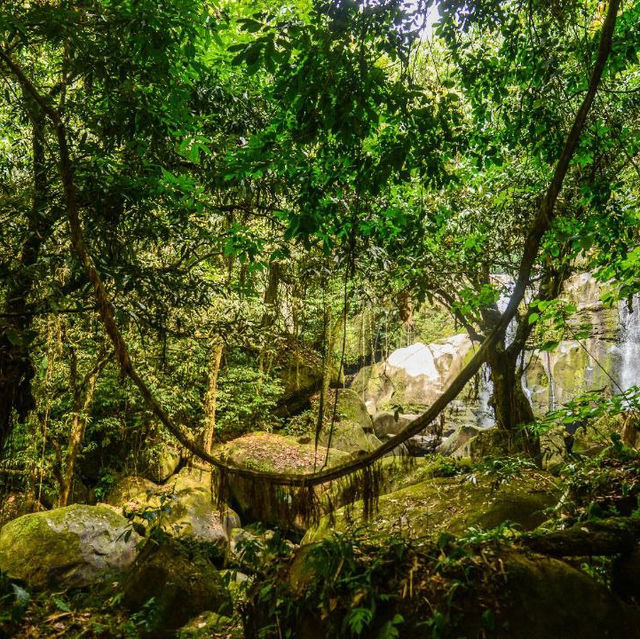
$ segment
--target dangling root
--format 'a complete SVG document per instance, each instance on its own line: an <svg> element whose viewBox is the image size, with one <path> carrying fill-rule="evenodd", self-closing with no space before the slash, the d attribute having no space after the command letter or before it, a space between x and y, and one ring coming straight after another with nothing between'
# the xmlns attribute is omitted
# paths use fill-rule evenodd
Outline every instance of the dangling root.
<svg viewBox="0 0 640 639"><path fill-rule="evenodd" d="M606 17L603 23L598 50L588 86L566 139L552 178L527 235L516 281L510 300L493 331L480 346L470 361L428 411L376 450L361 457L307 476L299 475L261 472L233 467L203 450L186 431L169 417L132 364L127 347L116 321L112 305L101 277L88 250L80 221L80 210L64 120L60 111L53 106L48 97L43 96L8 52L0 48L0 58L25 92L32 97L52 124L57 138L59 150L59 173L64 192L65 207L70 227L72 245L93 287L100 318L112 343L122 371L135 383L150 409L176 439L190 451L224 473L233 473L236 478L251 479L254 484L262 483L270 488L260 488L261 492L268 493L270 503L278 487L296 488L305 493L310 486L317 486L353 473L370 474L369 467L412 436L425 429L462 390L478 371L487 358L487 354L503 336L524 297L543 237L550 227L555 217L555 206L566 175L599 86L612 46L612 40L621 0L610 0ZM371 477L363 480L368 495L374 492L375 482ZM308 493L305 502L309 503ZM292 498L291 503L299 501Z"/></svg>

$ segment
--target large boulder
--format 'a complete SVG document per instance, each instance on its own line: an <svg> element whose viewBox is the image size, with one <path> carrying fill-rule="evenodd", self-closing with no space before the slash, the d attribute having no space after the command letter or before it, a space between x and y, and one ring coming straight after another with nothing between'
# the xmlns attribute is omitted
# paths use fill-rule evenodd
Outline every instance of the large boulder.
<svg viewBox="0 0 640 639"><path fill-rule="evenodd" d="M424 630L442 620L437 636L506 639L562 639L573 636L588 639L640 638L640 611L636 605L628 605L597 580L564 561L506 548L496 555L490 547L458 546L458 553L451 555L432 547L432 560L427 559L430 553L410 552L405 560L399 552L387 562L362 561L357 553L349 568L351 583L369 579L376 584L378 596L384 597L385 604L376 610L373 622L363 634L373 637L384 636L378 629L392 626L396 636L406 639L421 639L432 634ZM331 591L332 585L326 583L323 558L332 554L321 546L312 544L300 547L289 567L288 580L290 585L288 606L306 621L300 636L310 638L336 636L336 629L344 626L351 610L340 605L319 607L313 593ZM273 616L272 610L256 596L249 623L265 626ZM257 582L255 592L261 592L263 585ZM371 545L361 553L366 557Z"/></svg>
<svg viewBox="0 0 640 639"><path fill-rule="evenodd" d="M324 447L330 445L333 449L349 453L354 453L362 451L367 452L371 452L380 446L382 442L371 432L367 432L360 424L349 421L336 422L332 427L327 426L321 432L318 440L320 445Z"/></svg>
<svg viewBox="0 0 640 639"><path fill-rule="evenodd" d="M375 434L380 438L391 435L395 435L402 431L409 424L420 416L417 414L408 414L396 413L388 411L380 411L373 416L373 425Z"/></svg>
<svg viewBox="0 0 640 639"><path fill-rule="evenodd" d="M557 559L511 553L504 562L504 582L502 600L497 620L497 636L512 639L546 639L554 637L578 637L582 639L613 639L621 637L640 638L640 612L637 607L625 605L604 586L583 572Z"/></svg>
<svg viewBox="0 0 640 639"><path fill-rule="evenodd" d="M336 464L347 457L346 453L334 449L324 450L320 448L317 451L310 438L308 443L301 443L292 437L266 432L258 432L249 434L233 440L220 447L217 452L234 465L240 467L266 471L283 472L311 473L324 462L326 454L329 459L329 464Z"/></svg>
<svg viewBox="0 0 640 639"><path fill-rule="evenodd" d="M370 413L394 406L421 406L430 405L445 389L449 383L463 368L473 347L471 340L464 334L460 334L428 345L419 342L408 347L396 350L382 363L363 368L354 379L352 388L362 396Z"/></svg>
<svg viewBox="0 0 640 639"><path fill-rule="evenodd" d="M230 529L240 526L240 520L237 514L229 508L218 506L212 492L210 471L185 467L163 486L158 486L147 480L137 477L126 477L118 481L107 496L107 502L122 509L124 513L130 516L139 515L141 523L156 522L165 533L177 538L184 538L215 545L223 552L228 545ZM152 512L156 513L154 517L143 516Z"/></svg>
<svg viewBox="0 0 640 639"><path fill-rule="evenodd" d="M148 506L155 496L155 505L159 506L159 500L158 496L161 490L161 487L147 479L137 476L127 476L118 480L110 489L105 498L105 502L110 505L123 508L130 510Z"/></svg>
<svg viewBox="0 0 640 639"><path fill-rule="evenodd" d="M436 434L428 434L426 435L416 435L409 438L406 442L406 448L409 455L416 457L423 457L435 453L441 439Z"/></svg>
<svg viewBox="0 0 640 639"><path fill-rule="evenodd" d="M437 450L441 455L450 455L458 457L470 457L470 452L466 444L478 435L481 431L477 428L473 426L461 426L453 433L441 443Z"/></svg>
<svg viewBox="0 0 640 639"><path fill-rule="evenodd" d="M152 539L148 542L128 574L123 584L124 594L123 603L130 611L140 611L147 605L146 626L146 634L150 637L175 636L175 630L183 626L188 620L205 611L227 613L231 611L231 600L222 578L216 569L207 558L195 552L191 552L183 545L174 540L165 539L158 542Z"/></svg>
<svg viewBox="0 0 640 639"><path fill-rule="evenodd" d="M429 479L379 497L378 511L374 519L368 523L373 531L386 533L397 531L409 537L416 537L435 534L446 531L455 534L463 533L469 527L476 526L486 529L494 528L508 520L527 530L534 529L547 519L545 509L557 503L560 490L554 478L543 472L523 472L518 476L495 487L495 482L487 475L469 475ZM333 525L329 517L323 518L318 527L310 529L303 542L309 542L324 538L334 530L344 530L361 514L362 504L358 502L350 508L344 508L336 511Z"/></svg>
<svg viewBox="0 0 640 639"><path fill-rule="evenodd" d="M0 532L0 569L11 577L24 580L34 587L50 585L64 588L90 585L123 571L133 562L137 554L138 535L132 530L128 521L113 509L105 505L90 506L82 505L73 505L68 507L25 515L6 524Z"/></svg>
<svg viewBox="0 0 640 639"><path fill-rule="evenodd" d="M140 463L139 474L144 477L156 483L163 483L175 473L181 461L181 456L179 450L164 443L158 446L148 447L143 454Z"/></svg>
<svg viewBox="0 0 640 639"><path fill-rule="evenodd" d="M571 331L585 333L580 340L573 339L561 341L552 351L536 351L527 354L528 362L525 371L524 382L535 412L540 414L564 404L588 390L607 388L619 393L619 389L612 379L626 388L629 384L625 382L628 371L632 370L640 355L639 337L625 335L625 307L607 306L603 304L602 299L610 285L600 285L590 273L579 273L568 279L565 283L561 298L575 305L577 312L568 320Z"/></svg>
<svg viewBox="0 0 640 639"><path fill-rule="evenodd" d="M323 447L329 446L333 449L347 453L369 452L380 446L381 442L375 435L373 431L373 422L362 399L352 389L339 389L331 391L325 401L325 419L317 442ZM303 416L306 421L307 428L315 429L318 420L319 398L318 394L312 398L311 406L312 410ZM314 439L313 435L307 435L297 439L298 444L309 444Z"/></svg>
<svg viewBox="0 0 640 639"><path fill-rule="evenodd" d="M180 538L187 538L215 545L223 550L228 546L230 530L240 526L240 518L233 510L225 506L220 507L216 504L210 489L211 488L189 488L178 491L167 503L167 511L162 520L162 527L168 533Z"/></svg>
<svg viewBox="0 0 640 639"><path fill-rule="evenodd" d="M353 390L349 388L335 390L337 394L336 407L337 418L341 421L346 421L357 424L364 428L366 432L371 432L373 425L371 417L364 402L358 394Z"/></svg>
<svg viewBox="0 0 640 639"><path fill-rule="evenodd" d="M311 437L305 438L303 443L292 437L270 433L252 433L233 440L218 448L216 453L235 466L257 470L282 473L310 474L322 467L326 460L329 467L349 458L348 454L333 448L327 449L320 446L316 449ZM258 520L269 525L289 526L292 522L287 521L288 495L267 490L262 492L262 486L252 481L245 481L236 475L228 475L232 506L239 512L243 520L253 521Z"/></svg>

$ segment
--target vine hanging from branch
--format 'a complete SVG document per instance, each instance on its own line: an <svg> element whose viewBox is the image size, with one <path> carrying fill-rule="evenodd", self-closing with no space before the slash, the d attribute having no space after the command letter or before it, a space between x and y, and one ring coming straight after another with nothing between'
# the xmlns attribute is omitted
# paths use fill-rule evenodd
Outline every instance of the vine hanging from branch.
<svg viewBox="0 0 640 639"><path fill-rule="evenodd" d="M307 489L367 469L377 460L429 426L475 375L486 360L489 349L493 348L514 316L524 296L543 236L549 228L555 216L555 205L596 94L612 47L612 41L620 0L610 0L605 20L602 27L597 55L586 94L576 114L551 180L527 236L515 286L507 306L494 329L478 348L470 361L425 413L374 451L355 459L309 474L283 474L236 467L208 452L168 415L134 367L125 341L116 321L112 303L86 243L80 218L80 209L65 124L61 112L51 104L48 97L39 92L20 66L4 48L0 49L0 58L25 92L33 98L51 123L57 137L59 158L58 168L64 192L65 206L70 229L72 245L92 286L100 318L113 345L116 357L122 372L133 381L150 409L176 439L191 453L225 473L274 486L298 487Z"/></svg>

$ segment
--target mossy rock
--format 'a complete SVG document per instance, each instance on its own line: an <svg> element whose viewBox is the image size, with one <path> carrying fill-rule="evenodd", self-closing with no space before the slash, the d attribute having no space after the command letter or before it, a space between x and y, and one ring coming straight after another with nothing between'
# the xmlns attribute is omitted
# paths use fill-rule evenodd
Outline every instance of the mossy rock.
<svg viewBox="0 0 640 639"><path fill-rule="evenodd" d="M105 498L106 503L113 506L125 508L134 508L149 504L154 496L158 495L161 487L147 479L139 476L128 476L119 479L112 487L107 494ZM157 506L160 500L156 497Z"/></svg>
<svg viewBox="0 0 640 639"><path fill-rule="evenodd" d="M558 559L512 553L504 560L504 595L501 602L496 636L512 639L542 639L572 637L584 639L640 638L640 609L626 605L601 584L581 571Z"/></svg>
<svg viewBox="0 0 640 639"><path fill-rule="evenodd" d="M532 530L548 519L544 510L558 502L560 490L554 478L543 472L524 472L511 481L505 481L495 489L493 478L479 474L430 479L379 497L378 511L368 525L373 531L388 533L395 531L411 538L434 535L446 531L453 534L463 534L471 525L490 530L509 520L525 530ZM351 523L357 523L362 511L361 502L357 502L350 507L339 509L334 515L333 526L329 517L324 517L318 526L309 530L303 540L305 544L325 538L334 530L345 530Z"/></svg>
<svg viewBox="0 0 640 639"><path fill-rule="evenodd" d="M227 616L212 612L204 612L191 621L178 631L177 635L178 639L244 639L244 633L240 623Z"/></svg>
<svg viewBox="0 0 640 639"><path fill-rule="evenodd" d="M565 562L553 558L519 552L504 546L498 554L485 547L481 560L468 546L468 559L474 563L474 569L455 577L440 570L428 561L421 565L419 558L413 565L402 566L410 576L416 592L399 594L406 581L399 581L400 574L394 562L387 562L389 585L382 578L375 581L379 600L386 594L385 605L377 610L378 625L384 620L400 615L399 634L403 639L423 639L431 634L424 631L437 617L446 620L437 637L478 639L486 637L497 639L561 639L575 637L590 639L639 638L640 609L636 606L627 605L596 580ZM344 626L345 617L337 617L326 608L321 616L308 592L318 592L327 578L318 562L322 555L312 552L319 549L316 543L299 548L289 566L290 606L300 605L299 614L313 631L308 637L336 636L329 629ZM360 578L366 578L365 571L373 568L361 565ZM443 553L439 559L444 564L452 560ZM252 612L259 620L262 612L257 606ZM381 636L373 629L367 636Z"/></svg>
<svg viewBox="0 0 640 639"><path fill-rule="evenodd" d="M340 420L344 420L355 423L363 427L366 431L371 432L373 426L372 419L368 412L365 404L357 392L349 388L337 389L337 400L336 411Z"/></svg>
<svg viewBox="0 0 640 639"><path fill-rule="evenodd" d="M231 612L231 600L222 578L216 569L206 557L188 550L185 546L174 540L167 538L160 541L149 540L123 582L123 603L130 611L139 611L146 607L146 635L150 637L175 636L175 631L185 625L187 621L206 610L225 614Z"/></svg>
<svg viewBox="0 0 640 639"><path fill-rule="evenodd" d="M54 586L64 588L91 585L121 572L132 564L137 554L138 535L131 529L128 521L113 509L105 505L90 506L82 505L73 505L65 508L25 515L6 524L0 532L0 569L13 578L25 580L32 587Z"/></svg>
<svg viewBox="0 0 640 639"><path fill-rule="evenodd" d="M228 545L230 529L240 526L240 519L234 511L218 504L211 486L211 472L195 468L183 468L173 479L163 486L159 486L145 479L138 477L126 477L119 480L107 497L108 503L120 507L126 516L139 516L134 520L145 527L151 523L160 526L163 531L173 537L184 538L217 546L223 555ZM157 516L151 518L144 516L154 510Z"/></svg>
<svg viewBox="0 0 640 639"><path fill-rule="evenodd" d="M330 464L336 464L347 457L346 453L333 449L328 451L320 449L316 450L313 443L302 444L292 437L271 433L262 432L249 434L231 441L219 448L216 452L235 466L263 471L278 472L284 472L311 473L318 465L322 465L325 455L328 454Z"/></svg>
<svg viewBox="0 0 640 639"><path fill-rule="evenodd" d="M334 449L316 448L313 443L300 443L292 437L269 433L253 433L231 441L221 447L215 452L235 466L264 471L283 473L309 474L322 467L326 459L329 466L334 465L348 458L349 454ZM288 525L292 523L282 519L288 509L284 507L289 499L288 495L277 490L274 494L263 492L263 485L252 481L246 481L236 475L228 475L231 504L245 521L261 521L268 525Z"/></svg>
<svg viewBox="0 0 640 639"><path fill-rule="evenodd" d="M140 464L139 474L144 477L156 483L163 483L173 475L180 464L181 458L180 452L173 447L166 444L148 448L143 455Z"/></svg>
<svg viewBox="0 0 640 639"><path fill-rule="evenodd" d="M441 455L451 455L462 458L469 457L468 446L465 446L468 442L480 434L480 430L473 426L461 426L454 431L448 438L444 440L437 450Z"/></svg>
<svg viewBox="0 0 640 639"><path fill-rule="evenodd" d="M365 431L361 424L350 421L341 421L333 425L332 429L326 428L321 432L318 442L322 447L326 447L330 443L333 449L349 453L354 453L362 451L366 452L370 452L381 446L382 442L373 433Z"/></svg>
<svg viewBox="0 0 640 639"><path fill-rule="evenodd" d="M209 489L193 488L183 490L173 495L166 503L166 511L161 520L163 529L169 534L178 538L186 538L216 546L224 552L229 542L229 534L232 529L240 526L240 518L233 510L225 506L219 507L215 502Z"/></svg>

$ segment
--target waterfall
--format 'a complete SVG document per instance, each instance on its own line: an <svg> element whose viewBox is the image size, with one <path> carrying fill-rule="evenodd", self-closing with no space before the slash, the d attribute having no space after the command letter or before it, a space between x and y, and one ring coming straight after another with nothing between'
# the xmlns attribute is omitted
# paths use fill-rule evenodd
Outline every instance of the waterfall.
<svg viewBox="0 0 640 639"><path fill-rule="evenodd" d="M556 392L552 366L551 355L550 351L546 351L542 354L543 366L549 383L548 406L548 411L553 411L556 407Z"/></svg>
<svg viewBox="0 0 640 639"><path fill-rule="evenodd" d="M617 381L623 391L640 384L640 295L636 294L632 299L630 309L627 300L620 300L619 305L619 314L620 328L618 345L621 353L620 362L620 368Z"/></svg>
<svg viewBox="0 0 640 639"><path fill-rule="evenodd" d="M479 375L478 397L477 426L482 429L486 429L495 425L495 421L494 412L489 403L493 392L493 386L490 375L490 367L484 363L480 370Z"/></svg>

